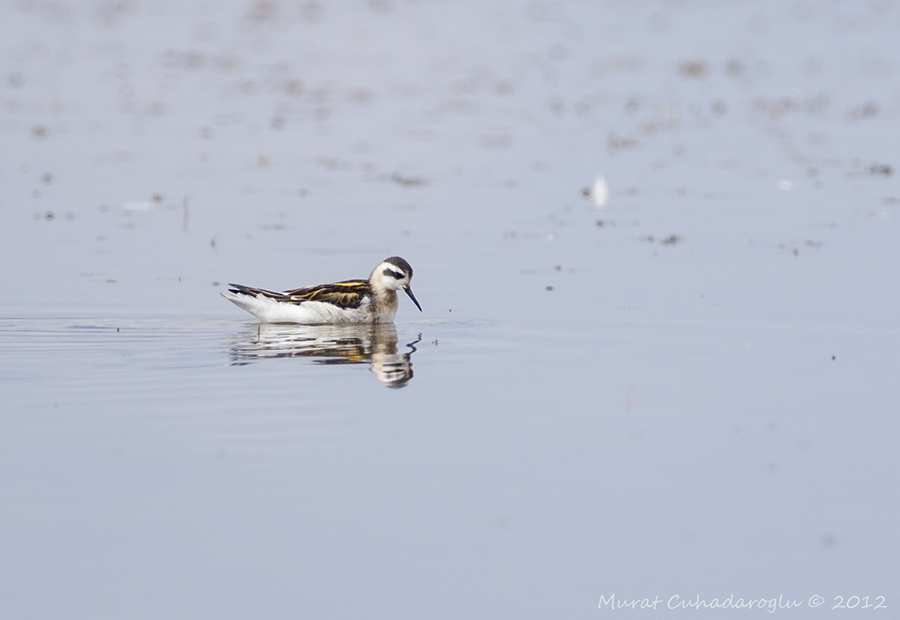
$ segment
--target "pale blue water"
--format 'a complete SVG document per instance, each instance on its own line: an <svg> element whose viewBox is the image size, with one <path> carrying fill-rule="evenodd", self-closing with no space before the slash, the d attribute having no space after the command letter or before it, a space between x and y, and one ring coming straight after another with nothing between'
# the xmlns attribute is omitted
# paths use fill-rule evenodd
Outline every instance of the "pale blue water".
<svg viewBox="0 0 900 620"><path fill-rule="evenodd" d="M585 618L615 614L678 617L769 614L768 609L668 609L672 600L782 599L776 615L795 618L892 613L900 575L896 475L900 296L897 292L896 48L900 11L894 4L668 3L366 3L355 5L274 2L78 4L21 2L0 9L0 258L4 288L0 318L0 616L14 618L344 618ZM390 254L409 259L422 314L404 297L394 328L263 327L217 294L229 281L277 289L364 276ZM581 193L601 173L611 185L609 205L600 211ZM600 601L661 598L657 609L612 611ZM870 598L852 611L831 608L853 596Z"/></svg>

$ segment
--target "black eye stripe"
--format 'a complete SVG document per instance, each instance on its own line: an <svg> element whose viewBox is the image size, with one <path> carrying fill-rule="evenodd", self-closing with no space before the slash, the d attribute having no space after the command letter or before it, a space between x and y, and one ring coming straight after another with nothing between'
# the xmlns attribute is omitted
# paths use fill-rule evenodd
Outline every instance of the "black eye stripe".
<svg viewBox="0 0 900 620"><path fill-rule="evenodd" d="M389 268L385 268L383 272L384 276L389 276L399 280L404 278L405 274L400 273L396 272Z"/></svg>

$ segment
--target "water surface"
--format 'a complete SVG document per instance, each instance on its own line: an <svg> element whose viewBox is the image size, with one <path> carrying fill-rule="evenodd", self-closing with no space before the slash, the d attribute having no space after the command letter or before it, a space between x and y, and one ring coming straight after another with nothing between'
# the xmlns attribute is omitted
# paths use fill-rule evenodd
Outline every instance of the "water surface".
<svg viewBox="0 0 900 620"><path fill-rule="evenodd" d="M161 617L584 618L613 614L600 598L663 599L658 610L614 612L687 618L698 611L665 608L668 600L791 599L803 604L777 613L801 619L829 615L840 597L897 598L897 469L898 265L895 56L900 10L891 3L490 3L379 2L375 3L200 2L16 3L0 10L0 256L5 294L0 311L0 616L9 617L157 618ZM395 325L382 327L261 326L217 294L233 281L277 290L363 276L391 254L409 259L422 314L403 298ZM583 193L599 174L610 184L604 209Z"/></svg>

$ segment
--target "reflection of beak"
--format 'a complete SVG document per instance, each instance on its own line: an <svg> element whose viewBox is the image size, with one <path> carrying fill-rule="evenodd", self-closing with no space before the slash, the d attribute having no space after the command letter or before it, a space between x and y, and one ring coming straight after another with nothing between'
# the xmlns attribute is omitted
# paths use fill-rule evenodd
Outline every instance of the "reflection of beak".
<svg viewBox="0 0 900 620"><path fill-rule="evenodd" d="M416 299L410 287L408 286L404 287L404 289L407 294L419 310L422 311L422 309L419 303Z"/></svg>

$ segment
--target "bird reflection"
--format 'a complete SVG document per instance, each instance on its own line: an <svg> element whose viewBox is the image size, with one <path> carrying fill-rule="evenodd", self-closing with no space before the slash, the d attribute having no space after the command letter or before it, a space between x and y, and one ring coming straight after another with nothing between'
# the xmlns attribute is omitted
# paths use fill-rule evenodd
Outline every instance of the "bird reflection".
<svg viewBox="0 0 900 620"><path fill-rule="evenodd" d="M401 388L414 377L410 357L416 350L415 346L421 339L421 334L413 341L404 345L410 350L399 354L397 333L394 324L311 325L277 324L261 323L246 332L237 334L231 347L230 355L233 365L244 365L265 359L299 357L313 358L313 363L326 364L353 364L368 363L371 370L384 385L391 388Z"/></svg>

